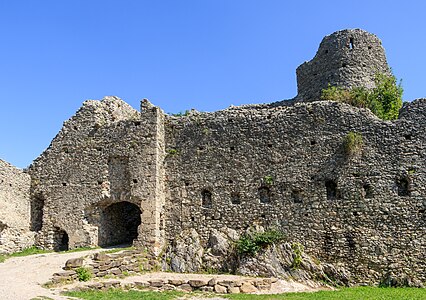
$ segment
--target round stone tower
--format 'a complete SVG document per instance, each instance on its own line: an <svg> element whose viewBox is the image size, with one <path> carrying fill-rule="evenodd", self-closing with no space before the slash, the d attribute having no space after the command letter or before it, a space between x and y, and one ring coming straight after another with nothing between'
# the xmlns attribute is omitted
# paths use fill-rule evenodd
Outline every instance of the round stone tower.
<svg viewBox="0 0 426 300"><path fill-rule="evenodd" d="M303 63L296 69L298 91L297 100L302 101L311 101L320 100L321 91L329 85L349 88L359 86L365 87L370 89L374 87L374 78L377 73L391 74L386 58L384 49L379 38L373 34L360 29L348 29L339 31L324 37L315 56L311 61Z"/></svg>

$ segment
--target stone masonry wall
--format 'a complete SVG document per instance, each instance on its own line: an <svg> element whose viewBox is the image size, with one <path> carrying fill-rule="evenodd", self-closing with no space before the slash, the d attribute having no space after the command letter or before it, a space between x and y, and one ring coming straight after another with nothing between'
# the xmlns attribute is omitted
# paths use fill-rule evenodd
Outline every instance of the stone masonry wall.
<svg viewBox="0 0 426 300"><path fill-rule="evenodd" d="M302 242L308 253L324 261L348 268L355 279L376 281L386 272L417 274L421 280L426 281L426 266L423 258L426 248L426 230L425 118L426 98L406 105L402 110L400 119L393 122L380 120L369 111L334 102L299 103L292 106L257 110L237 108L207 114L195 113L182 118L169 117L166 121L166 210L166 234L170 241L184 229L193 228L202 235L206 244L210 230L228 227L242 231L251 226L258 224L283 230L290 240ZM349 156L343 152L343 139L351 131L362 134L364 144L360 155Z"/></svg>
<svg viewBox="0 0 426 300"><path fill-rule="evenodd" d="M0 159L0 253L9 253L19 251L34 244L34 233L30 231L30 182L31 180L29 175L7 163Z"/></svg>
<svg viewBox="0 0 426 300"><path fill-rule="evenodd" d="M388 66L384 50L381 43L380 39L376 36L360 29L352 29L339 31L327 36L323 39L315 56L311 61L303 63L296 69L298 92L297 99L305 101L315 101L320 99L322 89L327 88L329 84L333 86L341 86L347 88L360 86L372 89L375 85L374 82L375 74L380 73L391 74Z"/></svg>
<svg viewBox="0 0 426 300"><path fill-rule="evenodd" d="M155 203L161 196L161 188L158 183L161 172L157 162L161 143L158 127L162 112L146 102L142 115L120 99L113 97L107 97L101 101L86 101L81 109L69 120L65 122L63 127L50 146L34 163L30 168L30 173L33 179L33 200L43 199L43 217L37 244L45 248L61 250L83 246L93 246L120 243L132 243L132 240L120 239L120 235L113 233L118 229L136 232L134 244L159 248L160 238L160 207ZM134 216L141 216L140 220L129 220L128 213ZM133 234L129 234L126 238L131 239Z"/></svg>

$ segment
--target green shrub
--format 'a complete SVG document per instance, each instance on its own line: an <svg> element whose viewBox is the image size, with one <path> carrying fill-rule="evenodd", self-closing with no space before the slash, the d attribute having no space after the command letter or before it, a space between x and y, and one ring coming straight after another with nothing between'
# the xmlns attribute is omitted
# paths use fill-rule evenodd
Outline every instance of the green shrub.
<svg viewBox="0 0 426 300"><path fill-rule="evenodd" d="M273 176L269 175L266 175L263 179L264 183L268 185L272 185L274 181L274 180Z"/></svg>
<svg viewBox="0 0 426 300"><path fill-rule="evenodd" d="M84 267L80 267L75 270L77 274L77 277L79 281L88 281L92 278L92 274L90 270L88 268Z"/></svg>
<svg viewBox="0 0 426 300"><path fill-rule="evenodd" d="M299 243L295 242L296 243L293 243L291 247L292 247L293 253L294 253L293 258L292 268L294 269L298 269L299 268L301 263L302 263L302 257L304 249L303 245Z"/></svg>
<svg viewBox="0 0 426 300"><path fill-rule="evenodd" d="M344 138L343 144L344 150L347 155L354 155L360 153L362 149L363 145L363 138L361 134L353 132L349 132Z"/></svg>
<svg viewBox="0 0 426 300"><path fill-rule="evenodd" d="M370 109L375 115L384 120L393 120L398 118L399 110L402 106L402 99L403 89L400 81L398 85L395 76L378 73L375 77L375 88L370 90L363 87L355 87L350 89L337 86L333 86L329 85L327 89L323 89L321 97L322 100L329 100L343 102L357 107Z"/></svg>
<svg viewBox="0 0 426 300"><path fill-rule="evenodd" d="M241 237L236 243L236 249L237 253L241 256L247 255L252 256L256 255L258 251L268 246L279 242L285 239L284 234L276 230L268 230L264 232L258 232L251 234L246 234Z"/></svg>

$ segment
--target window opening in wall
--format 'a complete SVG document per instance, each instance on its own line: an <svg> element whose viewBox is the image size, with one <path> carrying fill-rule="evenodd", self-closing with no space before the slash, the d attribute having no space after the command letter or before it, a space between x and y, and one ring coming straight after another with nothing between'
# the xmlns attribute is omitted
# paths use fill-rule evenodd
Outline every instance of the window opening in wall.
<svg viewBox="0 0 426 300"><path fill-rule="evenodd" d="M351 50L354 49L354 39L352 38L350 38L349 47Z"/></svg>
<svg viewBox="0 0 426 300"><path fill-rule="evenodd" d="M240 194L236 192L232 192L234 193L231 193L231 203L236 205L241 204L241 201Z"/></svg>
<svg viewBox="0 0 426 300"><path fill-rule="evenodd" d="M42 229L43 221L43 216L44 202L45 202L43 198L39 196L32 198L30 205L30 230L33 231L39 231Z"/></svg>
<svg viewBox="0 0 426 300"><path fill-rule="evenodd" d="M374 197L373 193L373 189L371 185L367 183L363 185L364 197L365 198L367 199L372 198Z"/></svg>
<svg viewBox="0 0 426 300"><path fill-rule="evenodd" d="M69 250L69 237L66 231L59 228L60 227L55 227L54 230L54 251L65 251Z"/></svg>
<svg viewBox="0 0 426 300"><path fill-rule="evenodd" d="M356 249L356 243L354 239L354 237L352 233L348 233L347 235L346 233L345 239L346 237L346 242L349 249L349 251L354 252Z"/></svg>
<svg viewBox="0 0 426 300"><path fill-rule="evenodd" d="M397 181L398 196L410 196L409 183L408 178L404 177L403 177L398 180Z"/></svg>
<svg viewBox="0 0 426 300"><path fill-rule="evenodd" d="M258 189L260 203L270 203L270 189L267 187L263 186Z"/></svg>
<svg viewBox="0 0 426 300"><path fill-rule="evenodd" d="M212 208L212 194L211 192L207 190L203 190L201 194L202 196L202 207L207 208Z"/></svg>
<svg viewBox="0 0 426 300"><path fill-rule="evenodd" d="M303 202L302 195L302 191L298 189L294 189L291 194L293 202L296 203L301 203Z"/></svg>
<svg viewBox="0 0 426 300"><path fill-rule="evenodd" d="M331 180L327 180L325 183L327 198L329 200L333 200L337 198L337 185L335 181Z"/></svg>

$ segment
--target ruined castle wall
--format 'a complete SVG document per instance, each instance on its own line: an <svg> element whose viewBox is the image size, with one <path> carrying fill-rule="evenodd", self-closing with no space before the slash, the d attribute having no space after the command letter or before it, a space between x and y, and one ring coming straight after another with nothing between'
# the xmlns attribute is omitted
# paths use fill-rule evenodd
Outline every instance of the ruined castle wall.
<svg viewBox="0 0 426 300"><path fill-rule="evenodd" d="M30 230L30 176L21 170L16 168L4 161L0 160L0 253L9 253L19 251L25 248L32 246L34 242L34 235Z"/></svg>
<svg viewBox="0 0 426 300"><path fill-rule="evenodd" d="M379 120L368 111L333 102L300 103L293 106L253 110L235 108L208 114L196 114L179 118L169 117L166 122L166 234L171 241L182 229L195 228L207 240L210 230L228 227L242 231L256 224L278 228L284 231L290 240L302 242L308 253L322 260L346 267L358 279L376 281L388 270L417 274L424 281L426 277L424 254L426 250L425 223L426 194L424 113L426 106L426 100L418 100L404 107L401 119L393 122ZM362 152L349 157L343 150L343 140L349 131L361 133L364 141Z"/></svg>
<svg viewBox="0 0 426 300"><path fill-rule="evenodd" d="M348 88L361 86L372 89L375 85L374 80L377 73L391 74L388 66L384 50L381 43L380 39L376 36L360 29L338 31L323 38L315 57L311 61L303 63L296 70L297 78L298 92L297 99L305 101L315 101L320 99L321 91L330 85Z"/></svg>
<svg viewBox="0 0 426 300"><path fill-rule="evenodd" d="M29 169L33 180L33 201L43 198L42 217L38 242L41 247L59 250L84 246L108 245L135 238L136 244L155 243L152 227L159 226L159 220L154 220L155 205L154 201L157 194L157 150L158 138L157 130L158 120L161 116L161 111L141 114L116 97L108 97L101 101L87 101L74 117L64 123L64 127L49 147L34 163Z"/></svg>

